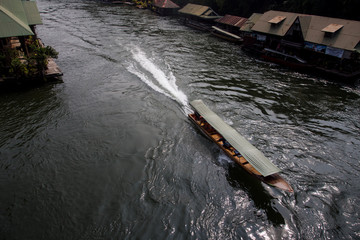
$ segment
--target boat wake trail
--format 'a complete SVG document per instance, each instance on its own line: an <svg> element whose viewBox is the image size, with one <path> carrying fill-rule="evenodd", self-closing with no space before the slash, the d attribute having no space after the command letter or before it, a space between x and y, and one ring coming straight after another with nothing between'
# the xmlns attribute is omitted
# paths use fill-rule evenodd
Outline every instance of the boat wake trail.
<svg viewBox="0 0 360 240"><path fill-rule="evenodd" d="M132 45L130 49L129 49L132 55L132 57L135 61L131 63L127 66L127 70L137 76L145 83L154 90L165 95L170 98L178 102L182 106L186 115L191 112L188 101L187 96L180 90L176 84L176 78L171 71L169 66L165 62L161 68L157 65L138 47Z"/></svg>

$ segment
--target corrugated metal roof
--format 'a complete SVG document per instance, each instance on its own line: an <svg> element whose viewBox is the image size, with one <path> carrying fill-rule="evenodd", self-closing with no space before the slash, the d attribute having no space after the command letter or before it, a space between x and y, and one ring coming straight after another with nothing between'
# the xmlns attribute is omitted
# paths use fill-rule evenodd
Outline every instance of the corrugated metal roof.
<svg viewBox="0 0 360 240"><path fill-rule="evenodd" d="M260 18L252 28L252 30L257 32L279 36L283 36L286 34L297 18L299 19L304 40L308 42L329 46L336 48L353 51L360 40L360 21L349 20L319 16L276 11L268 11ZM284 16L287 18L274 26L268 21L278 16ZM332 35L326 35L326 31L334 34Z"/></svg>
<svg viewBox="0 0 360 240"><path fill-rule="evenodd" d="M11 12L6 8L2 5L0 7L0 38L3 38L17 36L23 36L32 35L34 34L31 30L28 24L20 19L21 15L20 17ZM22 13L20 9L17 13ZM9 7L11 8L9 9L15 9L13 8ZM25 13L23 11L24 15L25 17ZM11 0L9 1L13 1L15 0Z"/></svg>
<svg viewBox="0 0 360 240"><path fill-rule="evenodd" d="M359 43L355 46L355 50L360 53L360 40Z"/></svg>
<svg viewBox="0 0 360 240"><path fill-rule="evenodd" d="M154 0L154 6L161 8L180 8L179 6L170 0Z"/></svg>
<svg viewBox="0 0 360 240"><path fill-rule="evenodd" d="M248 32L252 31L252 28L255 24L261 17L264 14L257 13L253 13L244 24L240 29L241 31L245 31Z"/></svg>
<svg viewBox="0 0 360 240"><path fill-rule="evenodd" d="M246 22L248 20L247 18L243 18L238 16L228 15L228 14L223 17L219 19L216 20L216 22L233 26L239 27L239 28L243 26Z"/></svg>
<svg viewBox="0 0 360 240"><path fill-rule="evenodd" d="M210 9L206 11L203 15L208 16L210 16L213 12L213 11L210 7Z"/></svg>
<svg viewBox="0 0 360 240"><path fill-rule="evenodd" d="M307 15L300 15L302 16L298 16L300 22L302 34L305 40L307 33L307 29L308 31L311 21L311 16L309 15L305 16Z"/></svg>
<svg viewBox="0 0 360 240"><path fill-rule="evenodd" d="M321 30L324 32L334 33L339 30L343 27L343 25L337 24L336 24L330 24Z"/></svg>
<svg viewBox="0 0 360 240"><path fill-rule="evenodd" d="M23 5L21 0L0 0L0 5L16 16L19 20L26 24L27 24L27 19Z"/></svg>
<svg viewBox="0 0 360 240"><path fill-rule="evenodd" d="M201 116L213 127L236 149L237 149L250 164L265 177L275 173L281 172L279 168L278 168L255 147L242 136L234 129L223 121L223 120L205 105L202 100L195 100L190 103Z"/></svg>
<svg viewBox="0 0 360 240"><path fill-rule="evenodd" d="M307 33L304 36L305 41L313 43L319 44L352 51L355 49L360 40L360 21L356 21L341 19L325 17L317 16L310 16L310 22L307 18L308 24L307 29L303 29ZM331 24L335 24L344 26L337 30L339 31L334 32L332 36L327 36L323 29ZM303 25L303 18L300 18L302 28L306 28Z"/></svg>
<svg viewBox="0 0 360 240"><path fill-rule="evenodd" d="M288 31L295 21L299 15L300 14L287 12L273 11L269 11L264 13L252 28L253 31L275 35L280 36L284 36ZM278 22L275 26L269 22L274 19L275 19L280 16L282 17L277 20L282 19L282 21Z"/></svg>
<svg viewBox="0 0 360 240"><path fill-rule="evenodd" d="M42 24L41 18L38 10L35 1L10 0L0 0L0 37L3 38L8 37L23 36L32 35L34 34L31 30L29 26L30 25Z"/></svg>
<svg viewBox="0 0 360 240"><path fill-rule="evenodd" d="M35 1L24 1L22 2L24 7L25 13L27 17L28 23L30 25L37 25L42 24L42 22L39 11L38 10L37 5Z"/></svg>
<svg viewBox="0 0 360 240"><path fill-rule="evenodd" d="M286 16L277 16L268 21L270 23L277 24L281 22L286 19Z"/></svg>
<svg viewBox="0 0 360 240"><path fill-rule="evenodd" d="M199 5L195 4L188 3L186 6L179 10L179 13L196 16L203 18L219 18L218 14L211 9L210 7L206 6Z"/></svg>
<svg viewBox="0 0 360 240"><path fill-rule="evenodd" d="M189 3L181 9L179 11L180 13L192 15L200 16L206 12L210 7L194 4Z"/></svg>

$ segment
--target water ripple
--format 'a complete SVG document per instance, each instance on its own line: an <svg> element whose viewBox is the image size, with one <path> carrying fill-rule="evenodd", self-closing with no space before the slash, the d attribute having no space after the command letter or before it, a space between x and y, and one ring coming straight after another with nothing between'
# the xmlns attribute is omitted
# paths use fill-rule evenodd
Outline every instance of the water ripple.
<svg viewBox="0 0 360 240"><path fill-rule="evenodd" d="M132 7L103 4L98 1L64 0L39 0L38 4L45 25L37 26L38 34L45 43L54 47L60 53L57 62L64 73L64 83L15 93L6 93L0 96L1 121L0 132L0 185L4 193L0 198L1 235L7 239L37 239L42 238L87 239L359 239L359 178L360 134L359 116L360 96L358 88L332 84L324 80L289 71L247 56L236 46L183 26L177 19L169 17L162 18L149 11L140 11ZM217 113L256 146L282 170L282 176L288 180L295 190L294 194L284 193L256 181L221 152L216 145L203 136L186 117L188 101L201 98Z"/></svg>

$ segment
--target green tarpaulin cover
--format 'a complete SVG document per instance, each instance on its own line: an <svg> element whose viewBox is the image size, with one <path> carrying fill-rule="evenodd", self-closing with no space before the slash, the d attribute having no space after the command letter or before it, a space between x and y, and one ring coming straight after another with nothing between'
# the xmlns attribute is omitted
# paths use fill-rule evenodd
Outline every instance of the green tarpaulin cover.
<svg viewBox="0 0 360 240"><path fill-rule="evenodd" d="M281 172L279 168L278 168L255 147L242 136L234 129L223 121L221 118L212 111L204 104L202 100L195 100L190 103L193 108L213 127L236 149L240 152L243 157L258 171L265 177L275 173Z"/></svg>

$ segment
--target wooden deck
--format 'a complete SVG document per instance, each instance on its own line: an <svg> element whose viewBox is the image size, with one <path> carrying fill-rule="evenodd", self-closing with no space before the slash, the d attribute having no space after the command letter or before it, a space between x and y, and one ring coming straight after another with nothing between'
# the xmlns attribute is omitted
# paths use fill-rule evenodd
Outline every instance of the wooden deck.
<svg viewBox="0 0 360 240"><path fill-rule="evenodd" d="M45 72L46 79L47 78L58 78L62 76L63 74L58 66L55 62L54 59L50 58L48 60L48 68Z"/></svg>

